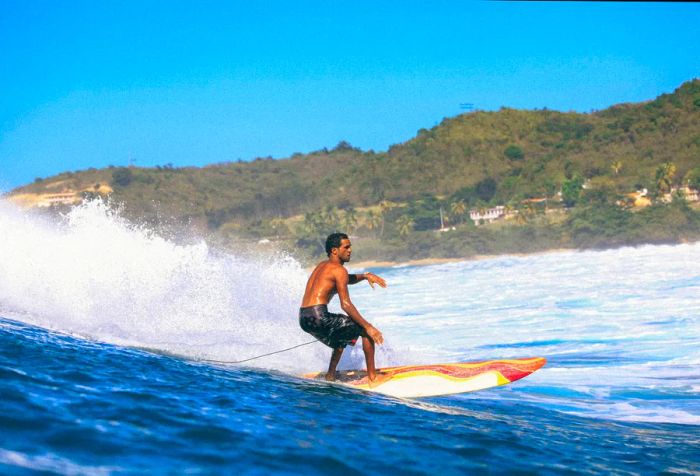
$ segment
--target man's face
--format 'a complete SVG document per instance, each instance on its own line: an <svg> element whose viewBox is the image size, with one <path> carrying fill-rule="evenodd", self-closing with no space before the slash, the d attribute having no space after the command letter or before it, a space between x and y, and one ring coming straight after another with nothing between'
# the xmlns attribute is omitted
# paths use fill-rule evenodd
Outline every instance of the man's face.
<svg viewBox="0 0 700 476"><path fill-rule="evenodd" d="M340 245L337 249L338 250L337 255L340 261L344 263L350 261L352 251L350 239L342 239Z"/></svg>

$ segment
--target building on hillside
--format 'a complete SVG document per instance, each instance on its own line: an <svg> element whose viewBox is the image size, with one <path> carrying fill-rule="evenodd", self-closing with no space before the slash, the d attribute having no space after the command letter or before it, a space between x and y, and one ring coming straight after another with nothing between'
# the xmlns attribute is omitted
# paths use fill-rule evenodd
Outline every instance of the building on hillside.
<svg viewBox="0 0 700 476"><path fill-rule="evenodd" d="M671 193L678 193L682 194L686 201L691 202L695 202L700 201L700 194L698 190L691 188L686 186L686 187L673 188Z"/></svg>
<svg viewBox="0 0 700 476"><path fill-rule="evenodd" d="M48 208L55 205L73 205L81 203L84 199L97 196L106 197L114 191L109 185L97 183L93 186L87 187L77 190L73 190L69 188L65 188L60 192L34 193L15 193L7 196L8 200L23 208ZM56 184L50 184L45 188L55 188Z"/></svg>
<svg viewBox="0 0 700 476"><path fill-rule="evenodd" d="M699 200L698 194L698 190L693 189L688 187L672 187L669 193L666 193L660 196L659 200L664 203L671 203L677 195L681 195L686 201L690 202L694 202Z"/></svg>
<svg viewBox="0 0 700 476"><path fill-rule="evenodd" d="M497 206L495 207L483 210L470 210L470 219L477 225L487 222L490 223L505 216L505 206Z"/></svg>
<svg viewBox="0 0 700 476"><path fill-rule="evenodd" d="M648 191L645 187L644 189L629 193L625 194L625 200L618 202L619 205L623 205L632 206L638 208L646 207L652 204L651 200L648 196Z"/></svg>
<svg viewBox="0 0 700 476"><path fill-rule="evenodd" d="M544 197L537 197L533 198L523 199L521 203L526 204L531 204L546 203L548 198Z"/></svg>
<svg viewBox="0 0 700 476"><path fill-rule="evenodd" d="M36 204L37 207L49 207L55 205L69 205L77 203L81 201L81 198L75 192L71 191L66 191L59 193L41 194Z"/></svg>

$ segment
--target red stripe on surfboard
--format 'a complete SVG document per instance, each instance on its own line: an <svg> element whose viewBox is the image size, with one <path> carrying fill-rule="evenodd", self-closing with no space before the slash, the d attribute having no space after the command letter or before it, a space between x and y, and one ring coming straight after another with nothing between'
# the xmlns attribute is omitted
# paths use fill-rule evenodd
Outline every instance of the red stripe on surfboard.
<svg viewBox="0 0 700 476"><path fill-rule="evenodd" d="M543 357L529 361L496 361L474 362L468 363L469 367L463 367L456 364L428 365L411 366L409 367L393 369L383 369L388 373L395 375L412 372L421 371L431 371L439 373L455 378L467 378L490 371L498 371L511 382L522 378L541 368L547 362Z"/></svg>

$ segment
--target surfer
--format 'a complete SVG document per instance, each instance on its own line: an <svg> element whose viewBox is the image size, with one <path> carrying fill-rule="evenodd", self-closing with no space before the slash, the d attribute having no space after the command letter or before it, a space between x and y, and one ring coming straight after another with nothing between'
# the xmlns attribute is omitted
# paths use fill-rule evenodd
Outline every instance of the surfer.
<svg viewBox="0 0 700 476"><path fill-rule="evenodd" d="M349 274L343 265L350 260L352 251L351 242L345 233L333 233L327 237L325 248L328 258L317 265L311 274L307 283L299 314L299 322L302 329L333 349L326 380L333 381L336 377L336 368L346 345L355 345L357 339L361 336L370 387L377 386L391 377L376 371L374 359L375 344L383 344L383 337L381 332L364 319L350 300L348 286L366 279L373 288L376 283L385 289L387 283L380 277L372 273ZM336 314L328 312L327 305L335 293L339 296L341 307L347 314Z"/></svg>

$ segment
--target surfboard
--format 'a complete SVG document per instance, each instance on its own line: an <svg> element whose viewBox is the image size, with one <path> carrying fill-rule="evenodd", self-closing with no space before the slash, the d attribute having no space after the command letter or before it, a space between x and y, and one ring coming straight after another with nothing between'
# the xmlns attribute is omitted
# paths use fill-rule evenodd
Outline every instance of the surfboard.
<svg viewBox="0 0 700 476"><path fill-rule="evenodd" d="M358 389L403 398L415 398L465 393L508 384L528 376L545 365L546 359L542 357L441 364L418 365L383 368L380 373L389 374L391 378L377 386L370 388L365 370L353 370L339 371L336 383ZM315 372L302 375L305 379L324 380L326 372Z"/></svg>

